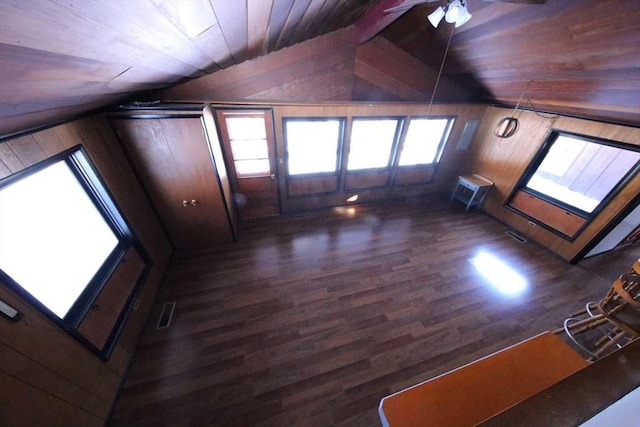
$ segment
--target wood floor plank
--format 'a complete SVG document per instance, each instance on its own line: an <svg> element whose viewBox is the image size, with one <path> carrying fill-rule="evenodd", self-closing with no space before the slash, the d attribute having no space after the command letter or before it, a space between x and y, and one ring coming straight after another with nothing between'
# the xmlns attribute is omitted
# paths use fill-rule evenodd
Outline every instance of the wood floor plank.
<svg viewBox="0 0 640 427"><path fill-rule="evenodd" d="M157 303L111 417L110 425L370 426L378 424L377 403L384 396L457 367L546 330L556 329L569 314L581 308L586 301L600 298L610 286L605 264L597 263L597 270L567 263L533 243L521 244L505 234L506 227L480 212L465 213L462 207L434 197L412 199L385 204L355 206L353 215L338 209L311 212L308 217L279 216L242 222L239 242L217 251L176 255L157 297ZM523 276L527 283L521 294L504 294L497 290L470 261L481 252L495 256ZM168 329L154 329L162 304L169 301L176 301L175 315Z"/></svg>

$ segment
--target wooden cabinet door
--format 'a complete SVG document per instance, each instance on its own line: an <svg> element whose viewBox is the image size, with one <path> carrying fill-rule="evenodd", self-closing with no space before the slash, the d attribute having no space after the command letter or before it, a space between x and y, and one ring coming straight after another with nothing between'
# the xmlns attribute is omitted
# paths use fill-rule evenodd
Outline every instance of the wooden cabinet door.
<svg viewBox="0 0 640 427"><path fill-rule="evenodd" d="M564 209L538 197L524 191L518 190L511 199L508 206L538 221L545 226L554 230L569 238L574 238L579 231L583 228L587 221L587 219L581 217L576 214Z"/></svg>
<svg viewBox="0 0 640 427"><path fill-rule="evenodd" d="M126 304L130 296L134 291L140 277L143 273L145 268L145 262L136 248L132 246L127 252L114 272L104 286L94 303L92 308L79 325L78 332L99 349L103 350L117 324L119 317L123 311L127 309Z"/></svg>
<svg viewBox="0 0 640 427"><path fill-rule="evenodd" d="M148 193L176 250L185 250L208 247L233 240L227 209L222 196L217 175L206 141L200 117L114 119L112 122Z"/></svg>

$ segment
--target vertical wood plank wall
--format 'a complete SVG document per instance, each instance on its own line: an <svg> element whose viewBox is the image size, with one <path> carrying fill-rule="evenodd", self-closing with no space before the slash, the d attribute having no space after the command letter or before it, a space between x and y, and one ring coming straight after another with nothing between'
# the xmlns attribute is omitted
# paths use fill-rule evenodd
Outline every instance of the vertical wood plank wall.
<svg viewBox="0 0 640 427"><path fill-rule="evenodd" d="M0 143L0 178L16 172L78 144L83 145L129 224L151 256L154 265L139 297L139 308L130 314L122 334L109 361L105 362L67 334L0 282L0 298L24 313L24 319L14 324L0 317L0 425L104 425L110 409L137 343L138 336L147 318L172 250L111 129L102 117L96 116L61 125Z"/></svg>
<svg viewBox="0 0 640 427"><path fill-rule="evenodd" d="M602 138L640 146L640 129L636 128L568 117L542 117L532 112L519 113L520 126L515 135L507 139L498 138L492 133L499 120L513 114L513 110L493 107L488 107L477 131L472 146L469 172L480 174L495 182L495 187L487 198L483 207L486 212L554 252L566 260L571 260L619 213L624 209L627 205L640 191L640 175L631 180L572 243L541 227L529 225L528 220L504 207L505 202L549 133L553 129Z"/></svg>
<svg viewBox="0 0 640 427"><path fill-rule="evenodd" d="M287 212L330 206L345 205L346 192L340 190L334 194L320 195L299 199L287 197L286 169L284 156L285 150L283 136L282 119L288 117L343 117L347 119L347 128L352 117L382 117L386 116L407 117L413 116L424 117L430 108L425 104L399 104L387 103L383 104L352 103L352 104L280 105L274 106L274 121L278 159L278 174L282 211ZM455 116L456 119L439 164L431 182L425 184L389 187L378 189L351 191L360 195L359 202L389 199L451 190L457 177L464 169L470 153L466 150L457 150L456 146L467 121L480 119L486 107L482 105L460 104L432 105L429 116Z"/></svg>

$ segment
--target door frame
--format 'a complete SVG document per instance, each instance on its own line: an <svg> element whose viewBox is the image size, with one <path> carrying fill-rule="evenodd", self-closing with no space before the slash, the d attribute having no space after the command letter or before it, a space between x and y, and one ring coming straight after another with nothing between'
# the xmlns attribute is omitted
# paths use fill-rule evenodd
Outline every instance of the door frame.
<svg viewBox="0 0 640 427"><path fill-rule="evenodd" d="M267 177L245 178L239 178L237 172L235 165L235 160L231 151L231 146L226 123L224 119L224 113L232 113L239 116L261 115L264 119L269 159L270 175L270 179L272 183L272 200L275 211L271 215L279 215L281 212L280 190L278 168L278 154L275 133L273 108L220 106L212 106L215 113L216 126L229 176L234 193L240 193L241 183L241 179L258 179ZM242 218L242 209L238 207L238 216Z"/></svg>

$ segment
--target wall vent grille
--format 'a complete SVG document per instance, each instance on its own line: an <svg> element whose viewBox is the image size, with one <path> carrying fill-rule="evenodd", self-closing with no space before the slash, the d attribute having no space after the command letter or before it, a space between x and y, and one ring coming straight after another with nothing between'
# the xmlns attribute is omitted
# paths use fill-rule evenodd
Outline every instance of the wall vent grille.
<svg viewBox="0 0 640 427"><path fill-rule="evenodd" d="M509 230L510 231L506 231L507 236L508 235L515 240L522 244L528 243L527 242L527 240L525 238L513 231Z"/></svg>

